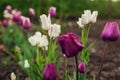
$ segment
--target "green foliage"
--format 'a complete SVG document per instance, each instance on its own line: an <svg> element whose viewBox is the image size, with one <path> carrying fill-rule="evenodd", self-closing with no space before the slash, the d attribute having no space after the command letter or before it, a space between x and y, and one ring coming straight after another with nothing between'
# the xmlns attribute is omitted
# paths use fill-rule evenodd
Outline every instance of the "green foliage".
<svg viewBox="0 0 120 80"><path fill-rule="evenodd" d="M110 8L109 1L110 0L96 0L92 1L88 0L73 0L75 1L71 0L1 0L0 3L0 13L3 13L4 8L5 10L6 5L10 5L14 8L18 9L18 10L22 11L22 14L26 16L28 16L28 11L30 7L34 8L36 13L37 18L40 14L44 13L48 13L48 10L50 6L55 6L57 9L57 16L64 17L64 18L69 16L70 17L74 17L78 16L77 17L81 15L84 12L82 11L87 9L94 10L98 10L99 14L100 12L99 16L103 18L104 16L105 18L110 16L117 17L119 16L120 12L119 8L120 8L119 4L120 2L120 1L116 2L112 2L111 8ZM0 18L4 18L2 17L3 15L4 14L0 14ZM109 11L111 9L110 13Z"/></svg>
<svg viewBox="0 0 120 80"><path fill-rule="evenodd" d="M21 30L22 27L18 26L8 26L10 27L2 28L3 33L0 37L0 39L5 45L8 51L13 53L16 57L16 59L17 61L20 57L20 55L23 55L26 57L24 58L30 58L36 54L31 54L35 52L35 48L31 47L29 43L28 44L28 39L27 41L22 31ZM21 50L21 54L20 53L16 53L15 47L18 46Z"/></svg>

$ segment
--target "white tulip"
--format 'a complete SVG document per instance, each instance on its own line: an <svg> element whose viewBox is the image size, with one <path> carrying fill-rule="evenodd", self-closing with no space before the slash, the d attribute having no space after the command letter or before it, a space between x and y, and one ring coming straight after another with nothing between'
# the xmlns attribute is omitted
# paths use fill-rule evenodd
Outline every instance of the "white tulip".
<svg viewBox="0 0 120 80"><path fill-rule="evenodd" d="M85 14L88 20L89 20L89 19L91 15L91 10L84 10L84 14ZM89 23L89 22L88 21L88 23Z"/></svg>
<svg viewBox="0 0 120 80"><path fill-rule="evenodd" d="M42 25L42 29L45 30L49 30L51 23L50 15L48 15L48 17L44 14L40 16L41 21Z"/></svg>
<svg viewBox="0 0 120 80"><path fill-rule="evenodd" d="M3 14L4 18L7 18L12 19L13 17L12 13L11 15L7 10L4 10L4 16Z"/></svg>
<svg viewBox="0 0 120 80"><path fill-rule="evenodd" d="M48 40L46 35L42 35L40 39L40 41L38 45L38 47L40 47L44 48L48 46Z"/></svg>
<svg viewBox="0 0 120 80"><path fill-rule="evenodd" d="M86 25L90 23L95 23L98 15L98 11L93 11L92 15L90 10L86 10L85 9L84 14L81 15L81 19L80 17L78 21L77 22L77 23L81 28L85 27L83 26Z"/></svg>
<svg viewBox="0 0 120 80"><path fill-rule="evenodd" d="M89 19L87 14L82 14L81 18L82 20L82 24L85 25L89 23Z"/></svg>
<svg viewBox="0 0 120 80"><path fill-rule="evenodd" d="M81 29L82 28L85 26L82 24L82 19L80 17L78 21L77 22L77 23Z"/></svg>
<svg viewBox="0 0 120 80"><path fill-rule="evenodd" d="M53 24L52 26L51 24L50 30L49 28L48 35L51 37L49 38L54 38L58 37L61 32L61 26L57 24Z"/></svg>
<svg viewBox="0 0 120 80"><path fill-rule="evenodd" d="M24 68L29 68L30 66L28 60L25 60L24 64Z"/></svg>
<svg viewBox="0 0 120 80"><path fill-rule="evenodd" d="M31 44L32 46L36 46L37 45L36 36L31 36L28 40Z"/></svg>
<svg viewBox="0 0 120 80"><path fill-rule="evenodd" d="M47 47L48 45L48 40L46 35L42 35L40 32L36 32L35 35L31 36L28 40L31 44L33 46L37 46L43 48Z"/></svg>
<svg viewBox="0 0 120 80"><path fill-rule="evenodd" d="M10 76L11 80L16 80L16 76L14 72L12 72Z"/></svg>
<svg viewBox="0 0 120 80"><path fill-rule="evenodd" d="M98 11L93 11L92 15L90 17L90 21L91 23L95 23L97 19L98 13Z"/></svg>

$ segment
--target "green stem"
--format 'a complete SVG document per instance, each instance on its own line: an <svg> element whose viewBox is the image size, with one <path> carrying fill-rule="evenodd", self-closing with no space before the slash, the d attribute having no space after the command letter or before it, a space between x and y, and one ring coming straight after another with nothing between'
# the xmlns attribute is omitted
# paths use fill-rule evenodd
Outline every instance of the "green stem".
<svg viewBox="0 0 120 80"><path fill-rule="evenodd" d="M78 61L77 56L75 56L76 68L76 80L78 80Z"/></svg>
<svg viewBox="0 0 120 80"><path fill-rule="evenodd" d="M39 60L40 55L39 52L39 48L37 46L37 50L36 53L37 51L36 61L38 66L39 66L39 62L40 58Z"/></svg>
<svg viewBox="0 0 120 80"><path fill-rule="evenodd" d="M98 75L98 80L100 80L101 73L104 60L107 55L108 52L107 52L109 45L110 44L106 43L103 54L101 61L99 70Z"/></svg>

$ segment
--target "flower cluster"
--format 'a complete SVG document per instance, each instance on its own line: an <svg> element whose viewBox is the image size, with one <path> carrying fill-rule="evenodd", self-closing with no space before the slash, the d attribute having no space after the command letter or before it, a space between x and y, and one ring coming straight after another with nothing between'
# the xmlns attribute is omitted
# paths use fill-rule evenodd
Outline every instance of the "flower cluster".
<svg viewBox="0 0 120 80"><path fill-rule="evenodd" d="M31 27L31 22L29 17L26 17L22 15L22 12L16 9L12 9L12 8L9 4L4 11L4 16L5 20L3 20L3 26L7 27L8 25L12 25L16 23L17 24L23 26L23 28L28 29ZM34 9L30 8L29 10L29 14L31 17L35 16L35 14Z"/></svg>
<svg viewBox="0 0 120 80"><path fill-rule="evenodd" d="M85 10L77 22L77 23L81 29L82 28L81 34L81 38L79 40L79 37L75 34L70 32L66 34L60 35L61 31L61 25L54 23L52 23L51 17L55 16L56 14L56 8L54 7L50 7L48 11L48 16L44 14L40 15L41 26L42 30L35 32L35 34L29 37L27 42L25 43L32 44L31 45L36 47L32 48L36 50L37 51L33 51L34 53L34 57L33 55L29 57L27 56L31 55L26 53L25 55L19 54L22 53L23 48L19 48L17 45L15 48L16 53L19 53L18 56L20 56L20 64L26 71L26 72L31 79L32 80L56 80L58 79L58 75L59 61L58 55L57 53L60 52L58 48L57 41L61 48L61 50L65 58L75 58L76 66L76 70L73 76L71 78L67 72L67 64L65 68L66 72L65 74L66 80L86 80L86 73L90 59L90 53L89 55L90 50L94 44L94 42L90 44L87 44L89 39L90 24L96 22L98 14L98 11L95 11L91 12L91 10ZM1 24L5 27L9 26L11 23L19 25L26 29L29 29L31 26L32 25L30 19L34 17L35 16L35 12L34 9L30 8L28 12L30 18L22 15L22 12L16 9L11 9L13 8L9 5L7 5L5 10L4 13L4 18L5 18L2 22L1 20ZM120 34L119 25L115 22L107 22L105 26L101 35L101 39L105 41L106 43L105 48L100 67L99 76L98 80L99 80L101 71L102 70L102 66L104 59L107 54L107 48L109 47L108 43L111 41L116 41L120 38ZM13 71L10 76L11 80L15 80L18 78L17 77ZM10 30L11 34L13 31L14 30ZM32 53L33 52L28 52L28 53ZM87 26L89 27L84 27ZM27 51L25 48L26 51L27 53Z"/></svg>
<svg viewBox="0 0 120 80"><path fill-rule="evenodd" d="M57 24L52 24L51 22L51 18L50 17L52 16L48 15L48 17L44 14L40 16L41 21L42 25L42 29L44 30L48 30L48 36L49 34L50 38L54 38L53 39L57 37L58 37L61 32L61 26Z"/></svg>
<svg viewBox="0 0 120 80"><path fill-rule="evenodd" d="M98 11L93 11L93 12L92 14L90 10L86 10L85 9L84 14L81 15L81 19L80 17L78 22L77 20L77 24L78 24L80 28L82 28L86 25L90 23L95 23L98 15Z"/></svg>
<svg viewBox="0 0 120 80"><path fill-rule="evenodd" d="M28 70L31 66L31 64L32 64L36 65L37 64L36 68L38 66L40 68L39 72L42 73L42 76L39 76L39 80L41 78L43 78L43 80L57 80L58 75L57 72L56 64L57 54L55 54L56 52L56 44L57 46L56 41L57 43L56 38L60 35L61 31L61 26L55 23L53 25L51 22L51 16L53 16L53 12L54 14L55 16L55 13L52 11L54 11L54 9L50 9L49 12L50 12L48 16L44 14L40 15L40 19L42 24L42 30L40 33L39 31L34 34L33 36L29 37L28 41L29 41L32 46L36 46L37 48L36 53L37 51L36 56L36 64L34 62L30 64L27 62L30 61L26 59L24 62L24 68L28 68ZM42 50L40 49L38 48L42 48ZM47 35L46 33L47 31ZM41 33L42 32L44 33ZM34 76L34 73L33 74Z"/></svg>
<svg viewBox="0 0 120 80"><path fill-rule="evenodd" d="M40 32L36 32L35 35L31 36L28 40L31 44L33 46L35 46L40 47L44 49L44 48L47 49L48 45L48 40L46 35L42 35Z"/></svg>

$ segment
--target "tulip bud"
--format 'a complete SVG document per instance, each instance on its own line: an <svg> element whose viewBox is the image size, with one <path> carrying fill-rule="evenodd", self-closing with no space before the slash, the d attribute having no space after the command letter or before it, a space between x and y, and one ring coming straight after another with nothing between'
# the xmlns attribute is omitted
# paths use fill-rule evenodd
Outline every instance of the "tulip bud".
<svg viewBox="0 0 120 80"><path fill-rule="evenodd" d="M22 21L22 25L25 29L29 29L31 27L31 23L29 18L25 17L24 17Z"/></svg>
<svg viewBox="0 0 120 80"><path fill-rule="evenodd" d="M10 5L9 4L7 7L6 5L6 9L9 13L12 9Z"/></svg>
<svg viewBox="0 0 120 80"><path fill-rule="evenodd" d="M51 16L55 16L56 14L56 7L50 7L48 12Z"/></svg>
<svg viewBox="0 0 120 80"><path fill-rule="evenodd" d="M29 68L30 66L27 59L26 61L25 59L24 68Z"/></svg>
<svg viewBox="0 0 120 80"><path fill-rule="evenodd" d="M3 20L2 23L3 26L6 27L8 26L8 24L7 20Z"/></svg>
<svg viewBox="0 0 120 80"><path fill-rule="evenodd" d="M16 80L16 76L14 72L12 72L10 76L11 78L11 80Z"/></svg>
<svg viewBox="0 0 120 80"><path fill-rule="evenodd" d="M119 27L117 23L115 22L107 22L101 35L101 38L105 41L115 41L119 39L120 33Z"/></svg>
<svg viewBox="0 0 120 80"><path fill-rule="evenodd" d="M57 71L56 67L54 63L50 63L46 65L44 69L42 74L43 76L43 80L57 80L58 75L57 77Z"/></svg>
<svg viewBox="0 0 120 80"><path fill-rule="evenodd" d="M16 22L18 22L21 18L21 12L14 12L13 16L13 20Z"/></svg>
<svg viewBox="0 0 120 80"><path fill-rule="evenodd" d="M80 62L80 64L78 66L78 71L81 73L85 73L86 69L85 63L84 62Z"/></svg>
<svg viewBox="0 0 120 80"><path fill-rule="evenodd" d="M29 15L32 17L36 16L35 15L34 9L32 8L30 8L29 11Z"/></svg>
<svg viewBox="0 0 120 80"><path fill-rule="evenodd" d="M78 54L78 52L82 50L83 48L83 47L82 43L81 43L76 35L72 33L68 33L68 34L60 36L58 39L58 41L61 47L63 53L68 57L72 57Z"/></svg>

